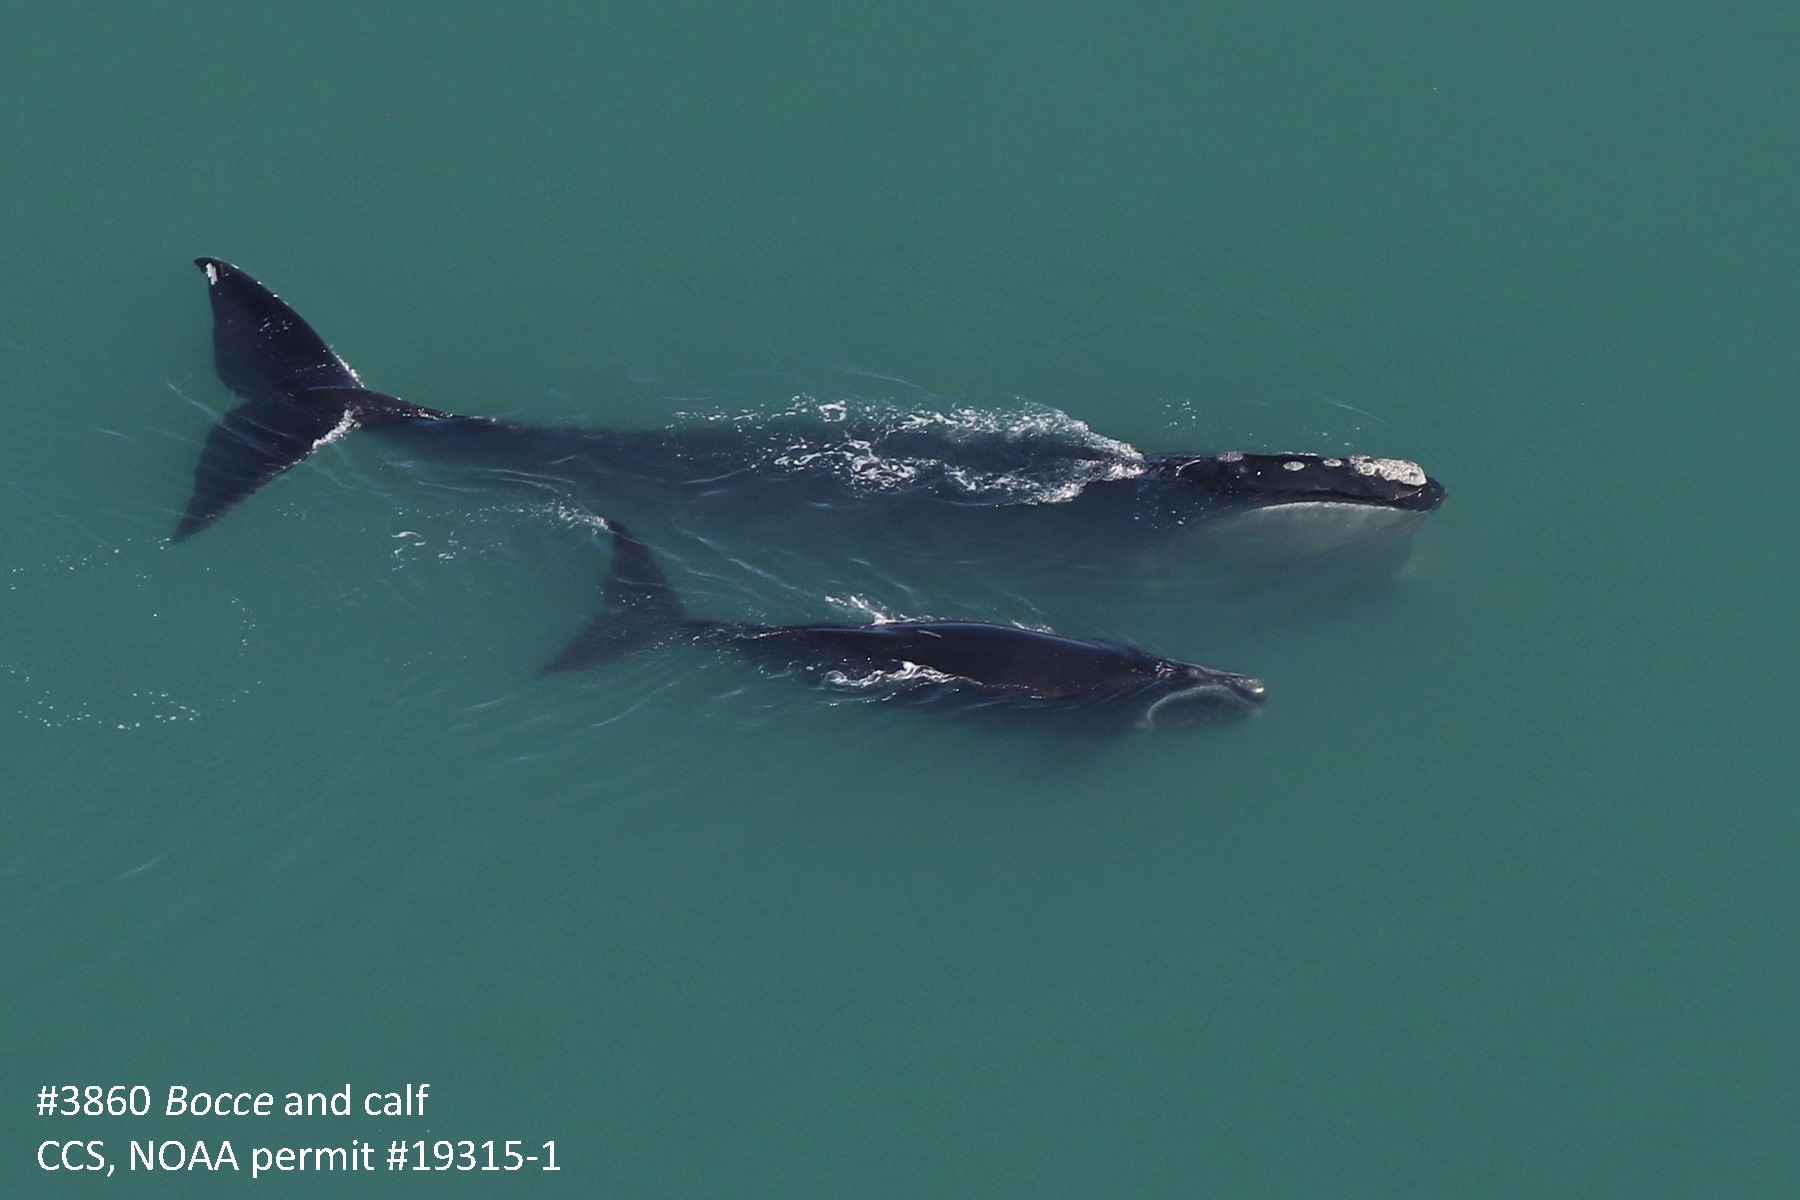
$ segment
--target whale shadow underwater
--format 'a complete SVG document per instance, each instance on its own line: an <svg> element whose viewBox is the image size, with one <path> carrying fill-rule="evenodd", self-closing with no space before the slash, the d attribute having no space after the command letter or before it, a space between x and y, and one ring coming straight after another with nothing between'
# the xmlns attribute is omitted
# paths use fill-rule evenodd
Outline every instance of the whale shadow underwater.
<svg viewBox="0 0 1800 1200"><path fill-rule="evenodd" d="M1413 461L1358 455L1247 452L1144 454L1072 422L1020 429L997 422L912 413L867 427L820 421L710 422L689 427L642 431L541 426L433 409L364 387L359 376L297 312L251 275L218 258L200 258L210 297L216 373L240 401L215 424L201 447L189 499L172 537L180 542L202 531L322 446L364 428L402 447L404 456L474 471L483 482L583 498L584 506L642 523L678 512L712 529L752 519L800 542L818 530L861 551L876 545L945 562L974 562L1003 573L1009 554L1025 572L1040 564L1128 570L1180 557L1187 544L1200 543L1199 557L1294 563L1281 585L1324 573L1338 559L1386 576L1407 558L1416 524L1445 500L1445 488ZM1206 572L1207 579L1232 579L1230 568Z"/></svg>
<svg viewBox="0 0 1800 1200"><path fill-rule="evenodd" d="M770 624L690 617L648 547L620 521L602 520L612 535L612 563L602 589L603 608L541 672L546 674L598 667L650 648L680 644L721 648L778 673L795 674L837 693L866 700L903 700L935 706L1076 717L1094 730L1150 729L1165 715L1187 725L1247 715L1265 703L1266 687L1259 679L1190 662L1160 657L1115 641L1074 639L1042 631L988 622L890 619L862 623Z"/></svg>

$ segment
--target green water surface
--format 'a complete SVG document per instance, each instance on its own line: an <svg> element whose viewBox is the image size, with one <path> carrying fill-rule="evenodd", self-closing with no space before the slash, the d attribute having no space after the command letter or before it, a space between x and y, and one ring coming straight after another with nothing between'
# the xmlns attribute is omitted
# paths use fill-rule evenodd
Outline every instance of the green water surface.
<svg viewBox="0 0 1800 1200"><path fill-rule="evenodd" d="M0 621L0 1190L7 1195L568 1195L610 1197L1777 1197L1800 1191L1800 836L1791 746L1795 636L1796 14L1776 7L1387 4L1365 5L602 5L18 6L0 22L0 401L3 405ZM856 401L941 412L1058 410L1146 451L1299 448L1417 458L1450 488L1397 577L1339 600L1201 601L1192 580L1084 563L1001 584L974 555L900 574L768 533L766 560L690 550L683 587L766 619L840 619L856 605L1052 625L1251 671L1270 681L1267 711L1227 728L1091 739L822 699L802 685L686 650L557 680L533 673L592 611L604 559L537 503L432 475L353 435L196 539L169 545L200 441L221 406L196 255L227 257L276 284L377 387L452 410L650 429L698 414ZM424 1082L422 1115L182 1118L161 1115L165 1089L382 1094ZM387 1171L391 1141L555 1142L557 1172ZM41 1086L146 1084L160 1107L144 1118L36 1115ZM370 1175L250 1174L252 1148L377 1145ZM132 1170L131 1141L232 1142L240 1171ZM40 1143L102 1140L112 1180L39 1169Z"/></svg>

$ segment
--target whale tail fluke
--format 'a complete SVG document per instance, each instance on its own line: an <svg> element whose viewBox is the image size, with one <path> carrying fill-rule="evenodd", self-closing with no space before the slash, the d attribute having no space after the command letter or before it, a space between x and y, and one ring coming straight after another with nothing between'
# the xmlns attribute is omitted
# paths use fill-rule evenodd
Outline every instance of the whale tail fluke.
<svg viewBox="0 0 1800 1200"><path fill-rule="evenodd" d="M354 422L348 407L269 396L249 400L226 413L208 434L195 469L193 491L173 537L178 542L208 526L268 481L311 454L315 448L349 427Z"/></svg>
<svg viewBox="0 0 1800 1200"><path fill-rule="evenodd" d="M656 644L687 624L684 609L647 546L620 522L609 520L605 522L613 536L613 562L602 592L606 609L591 621L562 652L540 669L544 674L597 666Z"/></svg>
<svg viewBox="0 0 1800 1200"><path fill-rule="evenodd" d="M361 388L361 380L351 366L337 355L299 314L259 281L234 265L219 259L202 257L194 261L206 275L214 323L214 357L219 378L233 391L250 400L274 395L291 396L318 388Z"/></svg>
<svg viewBox="0 0 1800 1200"><path fill-rule="evenodd" d="M196 259L207 278L214 321L214 357L218 376L244 402L227 412L206 438L196 467L192 495L173 536L178 542L205 528L268 481L355 426L401 420L439 420L450 416L365 389L355 371L337 355L299 314L250 274L218 258Z"/></svg>

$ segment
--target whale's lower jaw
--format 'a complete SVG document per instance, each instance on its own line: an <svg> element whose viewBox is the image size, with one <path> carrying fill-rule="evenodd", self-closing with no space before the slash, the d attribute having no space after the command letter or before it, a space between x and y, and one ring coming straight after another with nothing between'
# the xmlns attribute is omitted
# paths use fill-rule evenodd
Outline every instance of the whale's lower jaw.
<svg viewBox="0 0 1800 1200"><path fill-rule="evenodd" d="M1422 510L1397 508L1376 504L1330 500L1304 500L1252 507L1214 519L1211 527L1221 534L1277 540L1302 548L1328 550L1365 541L1410 536L1427 514Z"/></svg>
<svg viewBox="0 0 1800 1200"><path fill-rule="evenodd" d="M1236 686L1224 683L1199 684L1165 694L1151 701L1136 722L1137 729L1156 730L1158 723L1187 725L1208 724L1255 715L1267 694L1260 681L1246 680L1244 684Z"/></svg>
<svg viewBox="0 0 1800 1200"><path fill-rule="evenodd" d="M1292 500L1286 504L1271 504L1208 518L1185 526L1180 538L1213 562L1242 560L1273 565L1321 560L1364 561L1393 569L1406 561L1413 548L1413 535L1426 516L1422 511L1330 500Z"/></svg>

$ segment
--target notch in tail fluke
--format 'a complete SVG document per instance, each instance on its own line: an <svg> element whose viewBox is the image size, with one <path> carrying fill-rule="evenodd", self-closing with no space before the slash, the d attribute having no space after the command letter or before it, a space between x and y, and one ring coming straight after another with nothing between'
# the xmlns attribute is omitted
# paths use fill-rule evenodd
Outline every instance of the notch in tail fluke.
<svg viewBox="0 0 1800 1200"><path fill-rule="evenodd" d="M613 562L603 589L606 610L592 620L560 654L540 669L543 674L596 666L654 644L671 631L681 627L685 619L683 607L646 545L621 523L609 519L604 522L613 535Z"/></svg>
<svg viewBox="0 0 1800 1200"><path fill-rule="evenodd" d="M207 277L214 322L214 357L219 378L245 401L223 417L206 438L195 471L193 493L173 537L179 542L206 527L275 476L306 458L319 446L372 419L441 419L448 415L364 389L355 371L325 343L304 319L264 285L234 265L213 257L194 260Z"/></svg>

